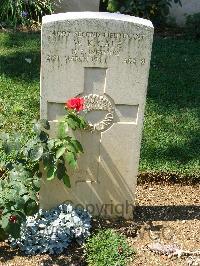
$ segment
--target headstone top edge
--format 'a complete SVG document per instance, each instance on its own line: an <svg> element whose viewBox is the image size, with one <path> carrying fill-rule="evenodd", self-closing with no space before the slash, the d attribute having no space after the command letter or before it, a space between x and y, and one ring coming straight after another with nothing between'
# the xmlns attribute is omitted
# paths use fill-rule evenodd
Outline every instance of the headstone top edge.
<svg viewBox="0 0 200 266"><path fill-rule="evenodd" d="M42 19L42 24L46 24L59 21L70 20L92 19L105 20L114 20L119 21L130 22L148 27L153 28L154 28L152 22L149 20L141 18L128 15L120 14L116 13L100 12L91 12L85 11L87 12L73 12L61 13L49 15L44 16Z"/></svg>

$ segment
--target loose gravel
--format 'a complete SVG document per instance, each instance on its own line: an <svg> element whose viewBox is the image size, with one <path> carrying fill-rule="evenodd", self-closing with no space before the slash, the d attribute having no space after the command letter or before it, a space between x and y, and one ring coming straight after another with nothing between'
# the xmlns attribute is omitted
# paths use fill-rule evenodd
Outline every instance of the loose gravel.
<svg viewBox="0 0 200 266"><path fill-rule="evenodd" d="M184 266L195 265L200 266L200 257L187 257L179 258L175 257L169 258L164 255L156 254L146 249L146 245L150 243L159 242L166 244L177 244L180 248L191 251L200 250L200 184L191 185L169 184L144 183L137 186L136 207L134 217L134 221L125 221L121 220L113 222L108 220L102 220L94 221L94 231L98 228L113 228L122 233L126 234L128 242L136 249L136 257L131 261L129 266L137 265L146 266ZM60 256L41 255L33 256L25 256L18 250L12 250L5 241L0 244L0 266L58 266L84 266L85 264L83 248L76 245L71 247L70 249Z"/></svg>

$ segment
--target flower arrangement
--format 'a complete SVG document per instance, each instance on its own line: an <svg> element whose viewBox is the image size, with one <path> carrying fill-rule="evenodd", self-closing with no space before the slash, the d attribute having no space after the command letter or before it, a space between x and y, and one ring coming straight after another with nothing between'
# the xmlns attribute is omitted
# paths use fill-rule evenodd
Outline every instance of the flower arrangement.
<svg viewBox="0 0 200 266"><path fill-rule="evenodd" d="M38 213L33 216L29 216L26 221L22 223L20 232L20 236L18 239L10 238L11 246L16 248L17 246L28 255L34 255L38 253L42 253L59 254L63 252L70 244L74 240L80 244L90 235L89 231L91 227L91 217L87 211L83 209L73 208L71 205L63 204L57 207L47 211L40 209Z"/></svg>

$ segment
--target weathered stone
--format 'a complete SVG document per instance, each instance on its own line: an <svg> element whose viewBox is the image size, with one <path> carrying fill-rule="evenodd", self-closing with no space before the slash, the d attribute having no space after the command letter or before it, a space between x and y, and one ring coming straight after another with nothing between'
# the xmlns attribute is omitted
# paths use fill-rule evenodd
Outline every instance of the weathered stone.
<svg viewBox="0 0 200 266"><path fill-rule="evenodd" d="M145 102L148 79L153 33L153 27L150 21L134 17L116 14L85 12L81 13L68 13L43 17L42 36L42 59L41 82L41 117L50 120L53 127L52 136L56 131L56 120L65 113L63 107L67 99L78 96L86 97L89 109L88 118L93 125L93 133L84 131L75 134L83 145L85 152L78 161L79 169L71 174L72 189L68 189L58 180L51 182L43 181L40 198L42 208L49 208L66 201L72 201L74 205L80 204L86 207L95 215L110 216L123 216L129 219L132 215L132 208L134 202L139 160Z"/></svg>

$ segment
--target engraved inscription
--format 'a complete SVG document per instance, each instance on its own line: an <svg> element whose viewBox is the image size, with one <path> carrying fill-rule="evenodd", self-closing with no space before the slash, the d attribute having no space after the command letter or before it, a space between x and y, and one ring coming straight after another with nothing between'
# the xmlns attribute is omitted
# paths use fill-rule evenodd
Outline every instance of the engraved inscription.
<svg viewBox="0 0 200 266"><path fill-rule="evenodd" d="M71 62L83 63L106 64L109 57L118 57L123 63L133 65L141 65L141 66L145 64L145 58L138 58L130 56L126 58L120 58L122 52L129 49L130 42L137 42L138 47L144 39L144 35L140 34L136 34L114 33L106 32L102 33L98 32L78 32L62 31L58 31L54 30L48 37L49 42L52 42L55 46L61 42L66 48L65 54L47 54L46 61L53 64L57 62L60 65L67 64Z"/></svg>
<svg viewBox="0 0 200 266"><path fill-rule="evenodd" d="M124 63L128 64L132 64L137 65L140 63L142 65L143 65L147 62L146 61L144 58L140 59L134 58L128 57L130 58L125 58Z"/></svg>
<svg viewBox="0 0 200 266"><path fill-rule="evenodd" d="M57 31L55 30L49 34L48 38L52 40L52 39L58 41L61 39L64 39L69 36L72 35L75 37L92 38L105 38L112 39L112 38L116 40L117 39L127 39L131 40L132 39L140 41L144 40L144 35L139 33L140 34L134 33L136 34L119 33L101 32L79 32L61 31Z"/></svg>

